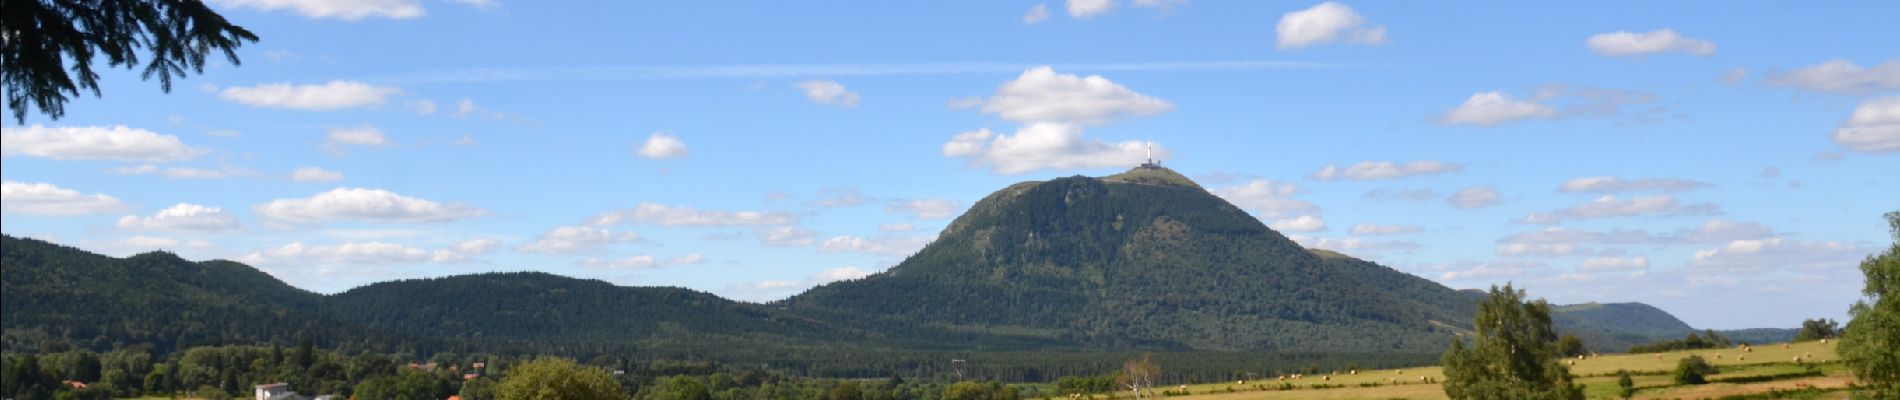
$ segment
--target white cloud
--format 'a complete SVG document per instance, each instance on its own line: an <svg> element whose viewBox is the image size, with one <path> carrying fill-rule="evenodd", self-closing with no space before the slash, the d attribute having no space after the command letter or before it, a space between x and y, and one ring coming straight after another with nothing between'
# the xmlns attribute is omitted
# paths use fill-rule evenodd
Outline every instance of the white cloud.
<svg viewBox="0 0 1900 400"><path fill-rule="evenodd" d="M884 232L909 232L915 230L915 225L908 223L891 223L887 224L879 224L879 231Z"/></svg>
<svg viewBox="0 0 1900 400"><path fill-rule="evenodd" d="M743 301L761 302L780 299L804 289L833 282L861 279L874 273L854 266L846 266L816 272L800 280L769 280L739 284L728 287L725 291L726 296Z"/></svg>
<svg viewBox="0 0 1900 400"><path fill-rule="evenodd" d="M773 228L756 228L755 233L763 244L773 246L806 246L814 244L820 233L814 230L793 226L785 226Z"/></svg>
<svg viewBox="0 0 1900 400"><path fill-rule="evenodd" d="M359 127L331 128L327 130L326 139L321 148L336 154L343 154L346 147L388 147L395 144L386 138L382 131L374 127L366 126Z"/></svg>
<svg viewBox="0 0 1900 400"><path fill-rule="evenodd" d="M1837 242L1804 241L1777 237L1757 240L1736 240L1718 248L1697 251L1689 263L1690 267L1738 271L1757 271L1781 268L1852 268L1875 249Z"/></svg>
<svg viewBox="0 0 1900 400"><path fill-rule="evenodd" d="M899 214L910 214L911 218L920 220L943 219L952 217L964 208L958 202L942 199L925 198L894 201L886 207L885 212Z"/></svg>
<svg viewBox="0 0 1900 400"><path fill-rule="evenodd" d="M199 231L211 232L235 230L241 227L237 220L220 208L184 203L180 203L162 210L150 217L124 216L116 223L122 229L147 230Z"/></svg>
<svg viewBox="0 0 1900 400"><path fill-rule="evenodd" d="M1027 24L1036 24L1046 20L1050 16L1050 12L1045 4L1036 4L1029 9L1021 18L1022 23Z"/></svg>
<svg viewBox="0 0 1900 400"><path fill-rule="evenodd" d="M1343 169L1334 164L1329 164L1313 174L1314 178L1324 180L1340 179L1363 180L1396 179L1414 176L1440 174L1458 172L1463 170L1462 164L1428 160L1418 160L1400 164L1383 161L1367 161L1352 165Z"/></svg>
<svg viewBox="0 0 1900 400"><path fill-rule="evenodd" d="M835 105L845 107L856 107L861 99L859 93L851 91L838 82L826 80L811 80L798 83L796 86L801 89L809 100L820 104Z"/></svg>
<svg viewBox="0 0 1900 400"><path fill-rule="evenodd" d="M1596 219L1645 215L1668 216L1679 216L1716 215L1720 213L1719 207L1711 203L1681 204L1672 196L1664 195L1619 199L1614 196L1602 196L1591 202L1549 212L1531 213L1520 222L1535 224L1554 224L1567 219Z"/></svg>
<svg viewBox="0 0 1900 400"><path fill-rule="evenodd" d="M287 83L263 84L247 87L228 87L219 92L221 98L254 107L279 108L313 111L326 111L350 108L383 105L388 98L401 92L398 88L371 85L366 83L336 80L324 84L294 85Z"/></svg>
<svg viewBox="0 0 1900 400"><path fill-rule="evenodd" d="M1556 110L1551 106L1527 100L1519 100L1501 91L1475 93L1459 106L1449 111L1440 118L1439 122L1443 124L1462 124L1482 126L1490 126L1513 121L1532 118L1546 118L1556 115Z"/></svg>
<svg viewBox="0 0 1900 400"><path fill-rule="evenodd" d="M1673 237L1685 242L1698 243L1711 243L1737 240L1769 238L1775 235L1773 229L1762 224L1749 222L1734 222L1717 219L1712 219L1694 229L1675 233Z"/></svg>
<svg viewBox="0 0 1900 400"><path fill-rule="evenodd" d="M953 157L966 157L973 164L990 166L993 172L1001 174L1017 174L1046 169L1062 169L1128 167L1140 164L1147 156L1147 143L1137 141L1107 142L1084 137L1079 126L1061 123L1038 122L1024 125L1013 135L997 135L986 144L979 140L990 135L987 130L959 134L943 146L944 154ZM1156 152L1164 155L1166 149L1157 147Z"/></svg>
<svg viewBox="0 0 1900 400"><path fill-rule="evenodd" d="M1264 218L1282 218L1299 214L1317 214L1320 209L1314 204L1291 197L1302 190L1297 184L1289 182L1277 182L1261 179L1256 179L1242 185L1215 189L1212 193L1241 208L1251 210Z"/></svg>
<svg viewBox="0 0 1900 400"><path fill-rule="evenodd" d="M1281 49L1294 49L1343 40L1348 43L1373 45L1385 42L1385 26L1371 26L1366 19L1351 8L1343 4L1328 1L1303 10L1285 13L1276 26L1277 46Z"/></svg>
<svg viewBox="0 0 1900 400"><path fill-rule="evenodd" d="M479 106L471 99L467 98L462 98L456 102L456 111L454 116L460 118L474 117L501 118L506 114Z"/></svg>
<svg viewBox="0 0 1900 400"><path fill-rule="evenodd" d="M208 152L184 145L176 136L159 134L151 131L123 126L45 127L38 124L26 127L8 128L4 134L0 134L0 155L8 157L20 155L66 160L101 160L163 162L187 160Z"/></svg>
<svg viewBox="0 0 1900 400"><path fill-rule="evenodd" d="M1740 67L1735 67L1723 73L1720 78L1723 83L1730 85L1735 85L1740 83L1748 77L1750 71L1746 68Z"/></svg>
<svg viewBox="0 0 1900 400"><path fill-rule="evenodd" d="M1587 272L1606 271L1637 270L1646 270L1649 265L1649 262L1646 257L1638 256L1634 257L1601 257L1586 259L1579 266L1579 270Z"/></svg>
<svg viewBox="0 0 1900 400"><path fill-rule="evenodd" d="M1868 153L1882 153L1900 151L1900 96L1871 99L1864 101L1856 108L1851 116L1831 137L1834 142L1853 151Z"/></svg>
<svg viewBox="0 0 1900 400"><path fill-rule="evenodd" d="M736 211L705 211L683 206L673 206L643 202L632 208L615 210L599 214L589 219L587 226L602 226L620 223L641 223L665 226L718 227L735 226L756 226L787 225L797 223L799 218L794 214L778 212Z"/></svg>
<svg viewBox="0 0 1900 400"><path fill-rule="evenodd" d="M1114 5L1113 0L1067 0L1066 7L1067 12L1071 17L1081 19L1090 18L1104 14L1112 10Z"/></svg>
<svg viewBox="0 0 1900 400"><path fill-rule="evenodd" d="M1282 219L1276 220L1269 224L1271 228L1281 231L1302 232L1309 232L1325 230L1326 224L1322 218L1310 215L1304 215L1294 218Z"/></svg>
<svg viewBox="0 0 1900 400"><path fill-rule="evenodd" d="M1172 110L1174 106L1165 100L1138 93L1098 75L1083 77L1077 75L1056 73L1051 66L1041 66L1026 70L1015 79L1004 83L982 104L982 112L995 114L1004 119L1021 122L1062 122L1085 125L1100 124L1122 117L1152 115Z"/></svg>
<svg viewBox="0 0 1900 400"><path fill-rule="evenodd" d="M338 188L306 198L274 200L254 207L253 212L262 218L285 223L306 223L348 220L374 222L397 223L446 222L488 214L485 210L454 204L445 204L428 200L403 196L386 190L354 188Z"/></svg>
<svg viewBox="0 0 1900 400"><path fill-rule="evenodd" d="M1709 186L1709 184L1698 181L1668 178L1653 178L1626 180L1615 177L1603 176L1596 177L1581 177L1572 179L1560 185L1558 192L1571 193L1585 192L1592 193L1613 193L1643 191L1680 192Z"/></svg>
<svg viewBox="0 0 1900 400"><path fill-rule="evenodd" d="M1497 245L1496 254L1500 256L1528 256L1551 257L1569 255L1578 251L1578 246L1570 244L1535 244L1510 243Z"/></svg>
<svg viewBox="0 0 1900 400"><path fill-rule="evenodd" d="M849 252L866 253L891 257L899 257L908 256L923 248L936 238L933 236L882 236L874 238L866 238L850 236L837 236L824 240L819 246L821 251L828 252Z"/></svg>
<svg viewBox="0 0 1900 400"><path fill-rule="evenodd" d="M1170 11L1175 8L1184 7L1190 4L1191 0L1134 0L1133 5L1139 7L1144 7L1161 9L1164 12Z"/></svg>
<svg viewBox="0 0 1900 400"><path fill-rule="evenodd" d="M1456 208L1465 209L1474 209L1500 204L1501 195L1496 189L1488 186L1474 186L1460 189L1449 196L1446 200Z"/></svg>
<svg viewBox="0 0 1900 400"><path fill-rule="evenodd" d="M1353 226L1348 233L1355 235L1381 235L1404 234L1423 232L1425 228L1420 226L1408 225L1390 225L1361 223Z"/></svg>
<svg viewBox="0 0 1900 400"><path fill-rule="evenodd" d="M492 239L474 239L460 242L446 248L437 249L432 252L431 261L441 263L447 263L467 261L478 255L488 254L500 246L500 242Z"/></svg>
<svg viewBox="0 0 1900 400"><path fill-rule="evenodd" d="M1586 45L1592 50L1605 56L1638 56L1657 53L1678 52L1704 56L1714 55L1716 48L1715 44L1708 40L1683 36L1668 28L1641 33L1622 31L1592 35L1586 41Z"/></svg>
<svg viewBox="0 0 1900 400"><path fill-rule="evenodd" d="M1870 68L1864 68L1846 59L1835 59L1812 66L1785 73L1771 75L1765 82L1775 85L1790 86L1806 90L1850 94L1864 94L1873 92L1900 88L1900 59L1891 59L1884 63Z"/></svg>
<svg viewBox="0 0 1900 400"><path fill-rule="evenodd" d="M330 182L339 181L345 179L345 175L339 172L326 170L318 167L301 167L292 172L292 180L299 182Z"/></svg>
<svg viewBox="0 0 1900 400"><path fill-rule="evenodd" d="M637 151L637 155L643 158L654 159L681 159L687 157L689 152L686 144L670 133L664 132L653 132Z"/></svg>
<svg viewBox="0 0 1900 400"><path fill-rule="evenodd" d="M62 188L46 183L24 183L12 181L4 181L0 186L0 209L8 213L39 215L70 216L119 212L127 208L119 199L102 194L86 195L78 191Z"/></svg>
<svg viewBox="0 0 1900 400"><path fill-rule="evenodd" d="M260 252L256 252L240 258L241 261L251 264L289 264L293 265L312 264L376 265L426 262L433 259L433 255L430 251L398 244L370 241L371 242L348 243L333 245L307 245L300 242L295 242Z"/></svg>
<svg viewBox="0 0 1900 400"><path fill-rule="evenodd" d="M568 254L595 250L608 244L634 242L642 240L638 234L631 232L615 232L609 229L584 226L569 226L567 227L558 227L543 234L535 241L517 246L516 251L550 254Z"/></svg>

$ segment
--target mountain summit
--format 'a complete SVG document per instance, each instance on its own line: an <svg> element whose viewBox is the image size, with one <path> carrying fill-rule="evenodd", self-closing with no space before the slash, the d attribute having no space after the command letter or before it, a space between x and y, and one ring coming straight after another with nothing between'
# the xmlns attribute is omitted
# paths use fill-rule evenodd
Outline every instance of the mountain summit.
<svg viewBox="0 0 1900 400"><path fill-rule="evenodd" d="M1080 176L1015 184L987 196L946 228L936 241L884 273L819 287L782 302L792 310L826 316L854 316L873 326L908 326L1073 343L1091 349L1132 347L1217 350L1356 351L1438 351L1457 326L1468 325L1470 302L1453 290L1398 271L1345 257L1322 257L1302 247L1182 175L1160 166L1146 166L1100 179ZM1431 292L1419 299L1391 287L1406 287Z"/></svg>

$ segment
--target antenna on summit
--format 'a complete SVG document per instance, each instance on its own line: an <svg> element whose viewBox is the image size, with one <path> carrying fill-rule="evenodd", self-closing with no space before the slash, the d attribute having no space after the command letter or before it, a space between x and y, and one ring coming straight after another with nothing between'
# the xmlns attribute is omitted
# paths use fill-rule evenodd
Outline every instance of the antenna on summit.
<svg viewBox="0 0 1900 400"><path fill-rule="evenodd" d="M1153 156L1153 142L1151 141L1146 142L1147 156L1147 161L1139 166L1140 169L1159 169L1160 166Z"/></svg>

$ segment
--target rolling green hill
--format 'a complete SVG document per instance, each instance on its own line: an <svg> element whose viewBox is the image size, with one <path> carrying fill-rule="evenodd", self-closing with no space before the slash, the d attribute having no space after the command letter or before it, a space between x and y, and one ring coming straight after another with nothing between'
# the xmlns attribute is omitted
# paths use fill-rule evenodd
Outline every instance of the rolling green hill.
<svg viewBox="0 0 1900 400"><path fill-rule="evenodd" d="M542 273L496 273L376 283L329 296L299 290L249 266L227 261L191 262L163 252L116 259L36 240L4 237L2 296L7 351L32 351L42 343L62 341L99 349L149 342L164 350L193 345L236 343L290 343L309 336L326 346L409 351L516 351L576 354L660 351L741 361L795 362L842 348L863 354L908 354L935 360L929 352L1182 351L1427 355L1441 352L1453 333L1468 330L1478 297L1380 265L1334 252L1305 249L1179 174L1163 168L1142 168L1101 179L1079 176L1012 185L986 197L949 225L938 239L890 270L860 279L827 284L778 302L753 305L681 288L627 287ZM1598 351L1618 351L1632 344L1679 337L1691 330L1681 321L1646 304L1590 304L1558 307L1558 328L1577 333Z"/></svg>

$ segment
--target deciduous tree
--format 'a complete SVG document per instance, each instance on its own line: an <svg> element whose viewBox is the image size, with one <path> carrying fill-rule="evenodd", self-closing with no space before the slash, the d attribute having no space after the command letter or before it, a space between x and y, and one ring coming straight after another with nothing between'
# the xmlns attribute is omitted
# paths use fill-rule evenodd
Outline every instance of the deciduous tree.
<svg viewBox="0 0 1900 400"><path fill-rule="evenodd" d="M1885 214L1895 241L1885 252L1865 259L1860 266L1865 276L1864 298L1852 306L1849 311L1851 318L1842 336L1838 351L1841 357L1860 382L1862 389L1868 397L1885 399L1900 397L1900 292L1900 249L1900 211Z"/></svg>
<svg viewBox="0 0 1900 400"><path fill-rule="evenodd" d="M1462 339L1454 339L1452 347L1443 357L1446 394L1453 399L1524 399L1579 400L1583 398L1582 387L1574 384L1568 370L1560 360L1557 336L1551 324L1551 306L1543 300L1523 302L1524 293L1508 284L1503 287L1492 287L1489 296L1479 304L1474 324L1473 346L1467 350Z"/></svg>

